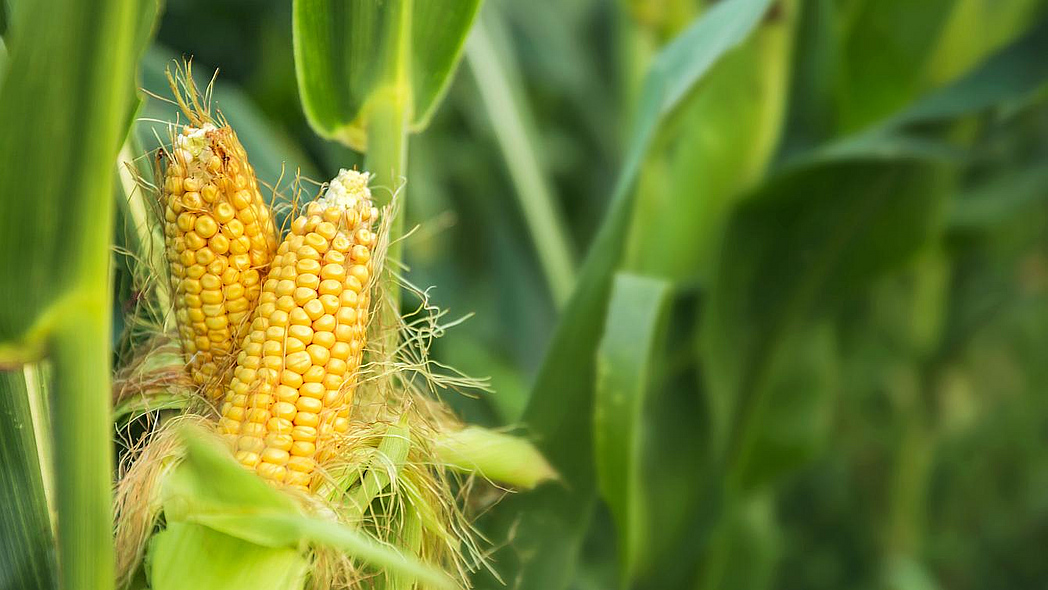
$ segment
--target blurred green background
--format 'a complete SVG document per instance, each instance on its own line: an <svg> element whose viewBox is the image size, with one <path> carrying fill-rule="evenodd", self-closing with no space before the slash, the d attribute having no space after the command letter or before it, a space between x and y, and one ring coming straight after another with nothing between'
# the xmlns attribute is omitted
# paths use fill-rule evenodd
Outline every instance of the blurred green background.
<svg viewBox="0 0 1048 590"><path fill-rule="evenodd" d="M1048 309L1048 119L1043 66L1006 61L957 94L964 100L1001 87L1010 74L1029 83L1028 91L964 112L923 121L850 162L790 174L788 165L837 139L886 124L928 95L979 70L984 60L1028 35L1045 49L1045 3L1029 1L810 0L775 5L749 40L721 60L660 129L642 164L623 267L673 286L651 365L640 428L639 546L625 575L623 531L605 502L597 502L569 581L572 588L613 588L625 582L637 588L1033 588L1048 585ZM659 50L709 9L697 1L487 0L447 96L428 129L413 137L409 154L407 225L418 228L405 245L410 278L453 316L473 315L436 342L434 357L474 376L490 376L494 394L442 396L472 422L517 425L558 320L558 297L542 264L507 161L530 150L567 241L570 263L577 268L601 224L629 141L644 74ZM245 138L263 181L276 182L281 161L318 180L363 161L357 153L315 135L304 118L296 85L289 4L169 0L145 63L144 86L164 93L159 71L172 56L192 56L199 76L219 68L217 103ZM732 396L732 379L752 380L761 397L745 469L724 468L717 459L718 395ZM931 164L905 153L939 149ZM518 124L525 138L499 136ZM745 483L723 485L738 470ZM718 327L711 312L733 325Z"/></svg>
<svg viewBox="0 0 1048 590"><path fill-rule="evenodd" d="M648 71L707 55L673 43L691 30L715 38L722 30L695 26L732 2L725 0L486 0L476 21L459 69L429 127L412 137L406 178L407 276L453 318L470 316L434 343L433 357L470 375L491 378L493 393L441 394L468 421L533 435L567 480L560 488L508 498L492 509L478 498L478 526L499 548L494 562L508 588L640 589L831 588L955 589L1048 587L1048 174L1048 2L1037 0L780 0L759 14L759 21L693 85L663 88L673 103L643 142ZM290 2L168 0L139 72L144 89L167 97L163 70L176 58L190 56L202 81L219 69L213 103L237 129L262 182L283 187L298 172L320 182L364 161L360 154L315 134L303 114L296 78ZM147 97L132 135L143 150L155 146L174 110ZM127 267L120 267L113 341L119 343L133 293ZM477 588L502 587L481 573ZM602 262L608 273L580 272Z"/></svg>

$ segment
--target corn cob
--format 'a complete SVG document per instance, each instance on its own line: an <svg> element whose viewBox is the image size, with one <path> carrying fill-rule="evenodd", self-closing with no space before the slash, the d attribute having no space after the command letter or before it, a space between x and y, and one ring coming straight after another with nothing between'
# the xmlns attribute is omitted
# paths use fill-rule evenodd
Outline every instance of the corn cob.
<svg viewBox="0 0 1048 590"><path fill-rule="evenodd" d="M317 451L334 434L347 431L353 392L365 342L372 252L377 238L372 229L379 212L372 206L367 173L342 170L323 195L292 222L290 233L280 245L237 361L235 372L221 409L220 431L234 443L237 460L266 479L307 490L315 470Z"/></svg>
<svg viewBox="0 0 1048 590"><path fill-rule="evenodd" d="M217 401L225 387L215 379L234 350L234 345L261 292L261 282L277 246L275 227L270 213L259 192L253 170L235 133L228 125L219 128L198 118L199 126L186 126L174 140L165 174L162 194L165 210L165 229L170 275L175 301L177 325L188 369L196 383L207 387L210 398Z"/></svg>

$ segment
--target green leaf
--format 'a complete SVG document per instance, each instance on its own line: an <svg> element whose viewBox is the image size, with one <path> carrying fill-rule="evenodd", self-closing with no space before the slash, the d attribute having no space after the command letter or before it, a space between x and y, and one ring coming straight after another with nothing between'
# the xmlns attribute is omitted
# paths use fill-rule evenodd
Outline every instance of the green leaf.
<svg viewBox="0 0 1048 590"><path fill-rule="evenodd" d="M734 503L726 508L725 515L713 532L709 543L710 551L706 554L696 589L701 590L757 590L770 587L778 558L782 548L782 541L775 515L774 497L770 494L760 494Z"/></svg>
<svg viewBox="0 0 1048 590"><path fill-rule="evenodd" d="M833 304L869 283L876 275L904 261L931 237L941 211L943 193L935 166L920 160L897 159L816 163L776 178L740 206L730 222L702 325L702 357L713 413L714 439L718 448L727 452L737 479L747 468L755 418L779 378L784 345L812 314L832 308Z"/></svg>
<svg viewBox="0 0 1048 590"><path fill-rule="evenodd" d="M640 176L636 209L631 230L627 268L645 274L654 274L678 281L698 279L700 283L708 280L724 221L734 202L763 178L770 159L779 141L787 99L786 91L797 2L783 0L742 46L730 52L706 75L700 88L689 97L653 149Z"/></svg>
<svg viewBox="0 0 1048 590"><path fill-rule="evenodd" d="M525 489L530 489L544 482L558 477L542 455L529 441L516 436L476 426L467 426L459 431L441 431L433 442L437 458L449 468L468 473L475 473L481 477L497 482Z"/></svg>
<svg viewBox="0 0 1048 590"><path fill-rule="evenodd" d="M2 86L7 60L7 49L5 44L3 38L0 38L0 86Z"/></svg>
<svg viewBox="0 0 1048 590"><path fill-rule="evenodd" d="M112 231L115 156L126 135L129 113L134 107L134 72L141 46L148 38L156 3L127 0L101 0L89 4L64 0L40 0L20 8L6 39L9 55L0 85L0 171L0 288L0 340L30 352L46 352L52 361L53 371L56 506L62 535L57 539L63 586L104 590L113 586L112 512L110 507L112 459L109 413L110 341L109 241Z"/></svg>
<svg viewBox="0 0 1048 590"><path fill-rule="evenodd" d="M411 433L405 422L389 426L383 436L376 453L372 458L367 470L359 484L352 492L348 498L358 518L362 518L376 497L386 489L398 475L407 459L411 446Z"/></svg>
<svg viewBox="0 0 1048 590"><path fill-rule="evenodd" d="M164 410L174 410L183 411L192 406L195 401L199 399L195 392L185 392L179 391L174 393L152 392L122 400L113 407L113 421L120 428L144 416Z"/></svg>
<svg viewBox="0 0 1048 590"><path fill-rule="evenodd" d="M1018 169L1010 169L964 192L951 201L952 207L948 218L951 230L972 230L983 229L1001 224L1022 212L1034 209L1036 204L1048 197L1048 191L1043 190L1048 184L1048 162L1038 158L1031 164Z"/></svg>
<svg viewBox="0 0 1048 590"><path fill-rule="evenodd" d="M501 574L511 579L520 579L522 588L560 589L570 582L583 533L596 497L590 424L595 374L595 355L606 312L613 274L619 265L631 213L637 172L663 117L673 112L714 63L748 37L770 4L767 0L724 0L709 10L704 17L686 30L659 55L646 82L629 148L605 219L591 247L574 292L564 312L536 380L523 421L536 440L540 451L563 478L564 484L546 485L526 495L508 498L491 512L498 520L493 538L503 538L517 522L513 545L497 554Z"/></svg>
<svg viewBox="0 0 1048 590"><path fill-rule="evenodd" d="M427 125L446 91L461 55L468 32L481 4L481 0L418 0L413 4L412 29L411 83L414 101L412 129L418 132Z"/></svg>
<svg viewBox="0 0 1048 590"><path fill-rule="evenodd" d="M408 507L402 514L398 537L402 545L413 555L418 555L422 552L423 534L423 523L418 512ZM416 587L414 579L399 572L391 572L386 577L388 581L385 590L414 590Z"/></svg>
<svg viewBox="0 0 1048 590"><path fill-rule="evenodd" d="M863 131L839 138L806 151L793 154L780 165L780 172L808 166L819 161L877 159L886 160L912 158L920 159L959 160L969 155L966 151L938 140L913 135L908 129L918 126L949 121L1007 104L1029 100L1048 84L1048 66L1041 58L1048 49L1048 21L1038 25L1023 37L991 56L976 68L945 87L928 93L890 116L869 125Z"/></svg>
<svg viewBox="0 0 1048 590"><path fill-rule="evenodd" d="M900 51L894 58L886 57L886 47L877 44L870 36L884 36L884 31L867 23L857 29L858 36L849 41L872 67L860 70L853 61L842 65L845 70L867 80L860 85L867 90L855 90L855 101L844 101L842 118L845 129L855 129L877 123L899 125L958 116L963 113L981 110L998 103L1031 93L1044 85L1047 67L1041 58L1048 46L1048 25L1042 19L1030 27L1028 32L966 73L966 68L950 75L944 88L917 80L914 66L922 63L911 50ZM888 43L916 43L928 50L932 32L941 30L946 24L947 10L936 13L935 4L957 5L960 0L937 0L921 5L920 11L913 11L911 3L893 1L887 2L866 2L871 10L881 12L890 4L887 13L902 11L909 25L907 41L892 40ZM885 77L876 72L883 67L892 69L894 75ZM910 107L903 108L923 93L925 97ZM922 39L921 26L929 28ZM983 51L995 49L994 44L989 44ZM893 88L896 84L907 85L905 89ZM895 59L907 65L892 65ZM848 115L849 103L855 111ZM1003 35L1005 40L1013 35Z"/></svg>
<svg viewBox="0 0 1048 590"><path fill-rule="evenodd" d="M952 11L937 42L935 51L929 58L926 74L929 83L935 85L951 81L983 59L987 53L997 50L1024 32L1029 23L1037 22L1038 12L1043 12L1043 0L960 0L955 3ZM972 30L979 30L980 34L976 36L971 35Z"/></svg>
<svg viewBox="0 0 1048 590"><path fill-rule="evenodd" d="M152 538L149 548L149 578L152 590L179 590L189 588L196 590L291 590L303 587L310 562L296 548L275 548L263 546L225 534L203 525L180 522L173 522Z"/></svg>
<svg viewBox="0 0 1048 590"><path fill-rule="evenodd" d="M916 4L907 0L856 0L842 10L842 39L837 84L839 100L837 113L843 130L853 131L897 111L927 88L925 76L926 66L946 25L951 10L958 0L926 0Z"/></svg>
<svg viewBox="0 0 1048 590"><path fill-rule="evenodd" d="M620 272L615 278L604 333L597 355L597 373L594 418L594 442L599 488L613 515L618 530L621 584L628 587L644 554L646 526L645 519L645 500L642 483L642 441L644 434L645 404L651 380L651 366L659 361L656 356L666 326L671 290L668 282Z"/></svg>
<svg viewBox="0 0 1048 590"><path fill-rule="evenodd" d="M4 37L8 32L10 16L7 4L7 0L0 0L0 37ZM0 45L2 45L2 39L0 39Z"/></svg>
<svg viewBox="0 0 1048 590"><path fill-rule="evenodd" d="M114 0L104 14L96 9L66 10L67 1L53 0L33 3L25 9L25 32L13 31L9 38L9 62L0 94L0 154L5 170L18 170L20 174L5 174L0 180L2 222L8 225L1 234L3 268L11 270L0 278L0 289L7 303L0 315L0 340L24 338L44 311L79 281L85 257L67 255L89 242L103 279L107 233L101 230L108 226L112 162L123 137L123 112L130 103L133 77L138 3ZM118 36L105 41L112 50L98 57L90 49L93 43L102 43L102 27L121 28ZM34 179L33 203L36 216L25 215L22 189L26 178ZM37 75L42 67L58 80ZM52 20L57 11L61 20Z"/></svg>
<svg viewBox="0 0 1048 590"><path fill-rule="evenodd" d="M839 57L836 52L837 38L836 2L832 0L808 0L801 3L796 31L791 68L787 121L780 153L785 157L823 143L835 133L834 100L834 75L837 69L836 61Z"/></svg>
<svg viewBox="0 0 1048 590"><path fill-rule="evenodd" d="M834 398L838 385L838 366L837 343L832 323L825 321L800 327L787 333L781 346L782 353L775 358L769 372L775 376L769 386L765 403L755 410L750 435L742 452L746 459L737 469L741 488L753 489L793 472L815 457L823 450L832 433Z"/></svg>
<svg viewBox="0 0 1048 590"><path fill-rule="evenodd" d="M263 480L241 466L211 438L187 428L183 437L186 448L186 459L164 482L163 499L165 519L169 522L192 523L208 527L225 535L263 547L299 549L308 543L327 545L344 551L350 556L376 567L399 572L440 588L453 588L454 584L442 573L401 552L395 547L381 543L362 532L339 523L305 515L290 497L266 484Z"/></svg>
<svg viewBox="0 0 1048 590"><path fill-rule="evenodd" d="M952 118L984 110L999 104L1021 100L1043 89L1048 81L1048 66L1042 58L1048 50L1048 21L1041 21L1025 35L988 58L972 70L944 88L931 92L896 116L888 119L888 125L895 126L909 125Z"/></svg>
<svg viewBox="0 0 1048 590"><path fill-rule="evenodd" d="M389 68L402 58L394 55L407 47L407 81L411 93L409 123L414 131L424 128L444 93L457 64L468 31L479 6L479 0L392 0L380 3L366 0L296 0L293 9L293 21L296 71L304 110L313 129L322 136L337 140L359 151L364 151L367 145L369 110L386 97L382 88L389 80Z"/></svg>
<svg viewBox="0 0 1048 590"><path fill-rule="evenodd" d="M496 40L509 37L497 11L489 10L482 14L466 46L467 59L475 79L479 95L486 110L514 186L516 195L553 299L559 305L563 305L570 294L575 280L574 261L562 214L553 193L552 185L536 152L533 116L523 95L514 57L509 50L498 45Z"/></svg>
<svg viewBox="0 0 1048 590"><path fill-rule="evenodd" d="M51 526L41 470L43 454L39 452L34 436L37 430L30 402L30 384L21 370L0 371L0 473L5 474L0 480L0 497L5 499L0 505L0 587L10 588L50 590L57 587L56 555L52 543Z"/></svg>

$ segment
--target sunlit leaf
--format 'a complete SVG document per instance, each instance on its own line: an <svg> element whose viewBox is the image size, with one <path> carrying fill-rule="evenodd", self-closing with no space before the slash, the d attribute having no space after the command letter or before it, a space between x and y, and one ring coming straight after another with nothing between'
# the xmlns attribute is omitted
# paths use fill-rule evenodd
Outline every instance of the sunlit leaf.
<svg viewBox="0 0 1048 590"><path fill-rule="evenodd" d="M527 489L532 488L541 483L556 478L556 474L542 456L529 441L512 435L475 426L468 426L461 430L440 432L434 443L434 451L439 459L450 468L467 473L475 473L481 477L500 483Z"/></svg>
<svg viewBox="0 0 1048 590"><path fill-rule="evenodd" d="M109 405L111 302L108 277L113 213L113 184L116 154L125 137L134 103L135 68L157 9L156 2L105 0L89 4L59 0L21 3L5 41L9 52L0 87L0 192L0 297L5 303L0 313L0 340L25 356L47 353L53 365L55 493L59 524L58 550L63 586L104 590L113 586L112 522L110 508L112 457Z"/></svg>
<svg viewBox="0 0 1048 590"><path fill-rule="evenodd" d="M436 587L447 588L454 586L446 576L391 546L379 542L364 532L333 521L305 515L290 497L268 485L253 473L243 469L228 452L200 433L187 429L183 438L186 448L186 460L165 480L163 493L164 513L167 521L202 525L236 539L272 549L300 549L308 543L330 546L366 563L391 571L398 571Z"/></svg>
<svg viewBox="0 0 1048 590"><path fill-rule="evenodd" d="M929 57L925 74L928 83L934 86L953 81L955 77L962 74L977 64L987 55L1012 41L1043 13L1044 0L957 0L937 41L935 50ZM972 36L971 30L979 29L980 35Z"/></svg>
<svg viewBox="0 0 1048 590"><path fill-rule="evenodd" d="M303 587L309 563L298 549L287 547L274 548L260 545L225 534L203 525L174 521L151 539L149 550L149 578L153 589L160 590L192 588L196 590L290 590Z"/></svg>
<svg viewBox="0 0 1048 590"><path fill-rule="evenodd" d="M686 99L646 160L638 185L637 204L632 224L627 267L636 272L656 275L679 281L707 281L724 221L734 202L750 188L759 183L778 144L788 96L786 92L797 9L796 2L780 2L743 45L729 53L712 68L699 87Z"/></svg>
<svg viewBox="0 0 1048 590"><path fill-rule="evenodd" d="M644 553L646 501L642 483L642 447L645 434L645 403L649 392L652 368L659 360L656 356L667 319L667 311L671 290L668 282L629 274L618 274L614 282L605 329L597 355L597 372L594 417L594 434L598 484L603 498L608 503L616 522L619 544L621 582L624 588L628 586Z"/></svg>
<svg viewBox="0 0 1048 590"><path fill-rule="evenodd" d="M377 92L386 79L390 47L390 38L403 30L410 31L409 38L398 41L409 45L411 108L409 118L412 129L418 130L424 127L444 92L457 64L467 33L480 4L479 0L455 1L398 0L380 3L363 0L296 0L293 13L296 70L304 109L313 128L323 136L338 140L362 152L367 144L367 111L385 97Z"/></svg>

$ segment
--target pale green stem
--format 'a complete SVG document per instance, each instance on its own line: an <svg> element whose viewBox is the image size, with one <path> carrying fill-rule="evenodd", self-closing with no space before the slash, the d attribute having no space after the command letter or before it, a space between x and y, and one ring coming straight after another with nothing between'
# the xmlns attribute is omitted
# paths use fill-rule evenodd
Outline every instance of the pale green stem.
<svg viewBox="0 0 1048 590"><path fill-rule="evenodd" d="M902 430L896 453L889 498L889 511L886 523L885 556L887 568L897 559L919 559L924 533L926 494L935 451L935 436L924 401L928 389L935 385L934 368L921 369L916 366L905 372L892 385L896 419Z"/></svg>
<svg viewBox="0 0 1048 590"><path fill-rule="evenodd" d="M531 236L550 291L557 306L562 307L566 302L574 286L575 274L570 245L564 223L546 175L540 164L528 129L532 118L525 101L519 99L519 89L515 90L507 73L516 68L508 56L501 56L492 41L486 18L479 18L466 44L466 57L477 83L478 89L515 188L515 192Z"/></svg>
<svg viewBox="0 0 1048 590"><path fill-rule="evenodd" d="M399 203L389 231L390 244L385 263L393 271L398 271L402 261L402 237L404 233L405 197L405 176L407 164L409 123L411 110L410 66L412 2L400 0L391 9L390 28L385 49L386 61L386 73L384 82L371 97L367 119L368 147L365 162L366 169L375 175L372 185L380 207L388 204L396 193ZM378 327L381 340L373 343L386 357L396 348L398 336L397 330L400 299L399 285L392 278L383 287L391 305L379 305Z"/></svg>
<svg viewBox="0 0 1048 590"><path fill-rule="evenodd" d="M110 423L110 369L109 346L110 308L105 281L100 281L97 287L82 289L81 296L70 301L65 313L59 315L50 341L53 364L54 400L52 404L55 450L54 455L59 527L59 551L64 588L102 590L113 588L114 557L110 501L113 458ZM108 224L96 230L106 237Z"/></svg>
<svg viewBox="0 0 1048 590"><path fill-rule="evenodd" d="M922 544L925 500L934 451L934 442L930 432L916 419L903 417L906 423L896 458L892 491L887 549L889 559L900 557L917 557Z"/></svg>

